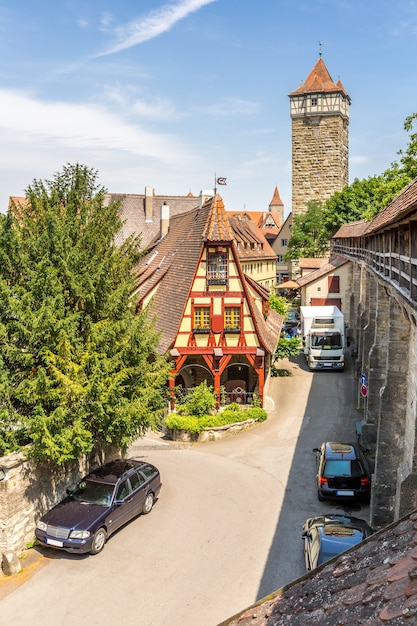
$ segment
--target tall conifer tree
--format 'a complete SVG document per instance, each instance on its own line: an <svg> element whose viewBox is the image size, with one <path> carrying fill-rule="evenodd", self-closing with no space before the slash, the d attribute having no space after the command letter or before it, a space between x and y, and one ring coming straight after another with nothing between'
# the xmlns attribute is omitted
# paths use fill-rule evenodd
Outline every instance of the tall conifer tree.
<svg viewBox="0 0 417 626"><path fill-rule="evenodd" d="M145 311L136 311L131 296L133 288L132 270L140 257L140 239L131 238L117 246L117 236L122 225L116 204L105 205L105 189L98 185L96 172L82 165L68 165L50 181L33 181L26 191L26 203L15 204L0 224L0 454L16 447L18 434L25 430L31 456L40 461L50 461L60 464L77 458L93 449L112 444L124 449L147 428L158 423L165 400L165 387L169 371L167 360L157 352L158 336Z"/></svg>

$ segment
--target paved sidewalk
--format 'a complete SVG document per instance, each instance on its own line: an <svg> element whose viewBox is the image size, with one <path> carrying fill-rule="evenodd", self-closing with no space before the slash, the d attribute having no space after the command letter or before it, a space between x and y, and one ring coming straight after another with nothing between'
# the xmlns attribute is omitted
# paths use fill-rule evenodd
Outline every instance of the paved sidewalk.
<svg viewBox="0 0 417 626"><path fill-rule="evenodd" d="M25 582L45 565L51 557L47 559L40 550L39 548L30 548L23 552L20 558L22 569L19 573L10 576L6 576L0 571L0 601L9 594Z"/></svg>

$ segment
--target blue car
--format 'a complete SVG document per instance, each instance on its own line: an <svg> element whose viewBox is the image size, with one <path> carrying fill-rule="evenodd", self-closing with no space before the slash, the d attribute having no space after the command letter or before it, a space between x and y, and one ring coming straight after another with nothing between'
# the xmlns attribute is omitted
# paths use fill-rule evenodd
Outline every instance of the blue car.
<svg viewBox="0 0 417 626"><path fill-rule="evenodd" d="M373 533L373 529L369 526L365 520L347 515L330 514L308 518L303 527L303 531L302 536L304 544L304 552L306 568L309 571L333 558L334 557L364 540Z"/></svg>
<svg viewBox="0 0 417 626"><path fill-rule="evenodd" d="M41 517L34 532L38 542L45 546L64 551L81 554L87 553L98 554L103 548L109 536L139 514L149 514L162 486L159 470L149 463L133 459L118 459L94 470L81 480L74 490L67 490L67 497Z"/></svg>

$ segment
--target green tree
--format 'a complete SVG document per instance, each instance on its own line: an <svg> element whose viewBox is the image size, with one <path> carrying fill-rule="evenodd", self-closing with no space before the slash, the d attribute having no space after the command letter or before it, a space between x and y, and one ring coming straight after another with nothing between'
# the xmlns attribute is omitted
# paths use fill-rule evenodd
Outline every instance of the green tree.
<svg viewBox="0 0 417 626"><path fill-rule="evenodd" d="M288 242L288 250L284 257L286 261L305 257L320 257L324 256L328 253L329 245L328 231L326 229L324 218L323 205L316 201L309 201L306 212L293 217L292 234Z"/></svg>
<svg viewBox="0 0 417 626"><path fill-rule="evenodd" d="M276 311L280 316L286 317L290 305L285 297L274 295L276 294L270 294L269 298L269 302L272 309Z"/></svg>
<svg viewBox="0 0 417 626"><path fill-rule="evenodd" d="M68 165L50 181L33 181L26 191L26 202L18 204L0 221L0 450L7 451L17 445L18 439L13 433L24 433L29 446L29 454L40 461L51 461L58 464L75 459L95 448L101 449L110 443L124 450L134 438L158 423L165 400L165 387L169 371L168 361L157 352L158 336L145 311L136 311L131 296L133 288L132 269L140 257L140 238L132 237L117 246L115 242L121 227L117 204L105 205L105 189L98 185L96 172L83 165Z"/></svg>
<svg viewBox="0 0 417 626"><path fill-rule="evenodd" d="M417 175L417 133L413 131L413 127L417 119L417 113L414 113L405 119L404 126L405 131L409 133L409 142L405 151L401 150L397 153L401 156L401 162L403 166L403 174L407 176L411 182Z"/></svg>

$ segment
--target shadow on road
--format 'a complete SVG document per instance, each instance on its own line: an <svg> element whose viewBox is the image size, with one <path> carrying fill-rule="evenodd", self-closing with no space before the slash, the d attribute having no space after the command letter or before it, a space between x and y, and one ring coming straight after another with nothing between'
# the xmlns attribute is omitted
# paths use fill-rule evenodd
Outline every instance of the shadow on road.
<svg viewBox="0 0 417 626"><path fill-rule="evenodd" d="M356 441L356 421L361 418L355 406L357 383L353 376L353 369L349 358L344 372L332 372L328 371L310 372L307 366L303 354L292 359L289 363L296 366L297 376L271 379L269 393L274 402L277 420L279 417L280 398L289 394L307 394L304 415L298 417L301 423L291 464L280 514L257 596L258 600L264 597L305 574L303 547L301 536L302 526L307 518L325 513L345 512L369 521L369 505L350 502L319 502L317 496L316 477L316 453L312 451L324 441Z"/></svg>

